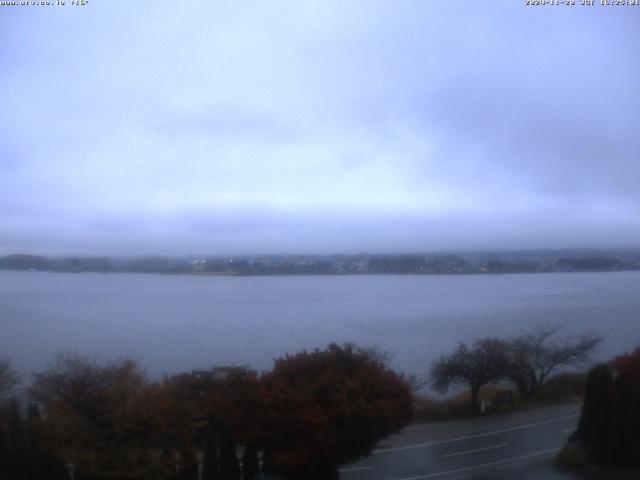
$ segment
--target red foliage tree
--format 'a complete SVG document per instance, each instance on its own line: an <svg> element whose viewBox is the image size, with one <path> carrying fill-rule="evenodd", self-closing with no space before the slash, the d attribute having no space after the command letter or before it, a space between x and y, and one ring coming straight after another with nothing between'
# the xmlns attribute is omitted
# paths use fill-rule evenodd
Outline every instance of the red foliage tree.
<svg viewBox="0 0 640 480"><path fill-rule="evenodd" d="M640 383L640 346L631 353L622 355L615 358L613 362L613 366L620 375L632 382L634 381Z"/></svg>
<svg viewBox="0 0 640 480"><path fill-rule="evenodd" d="M215 478L218 460L227 468L230 464L227 457L218 459L215 453L216 445L221 448L226 444L254 445L259 443L264 436L264 403L260 394L260 380L255 372L243 369L238 369L220 377L214 373L194 375L186 373L167 377L158 388L157 394L149 399L156 409L152 416L157 419L157 426L160 433L161 443L168 450L181 449L185 466L189 457L198 449L203 449L206 458L203 465L206 478Z"/></svg>
<svg viewBox="0 0 640 480"><path fill-rule="evenodd" d="M332 344L327 349L301 353L276 360L273 371L263 378L263 393L270 418L269 434L266 440L265 466L275 471L288 472L305 472L306 479L332 471L335 467L369 454L379 440L397 431L410 421L412 414L412 397L408 382L389 368L369 351L358 349L349 343L343 346Z"/></svg>
<svg viewBox="0 0 640 480"><path fill-rule="evenodd" d="M255 371L241 370L230 374L226 378L214 380L206 396L206 415L213 430L231 436L235 442L246 445L260 443L265 435L265 405L260 390L260 380Z"/></svg>

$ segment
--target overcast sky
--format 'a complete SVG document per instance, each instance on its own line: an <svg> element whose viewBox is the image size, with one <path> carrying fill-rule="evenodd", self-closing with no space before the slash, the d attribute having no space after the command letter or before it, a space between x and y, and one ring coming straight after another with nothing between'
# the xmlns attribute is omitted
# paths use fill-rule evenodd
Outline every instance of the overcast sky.
<svg viewBox="0 0 640 480"><path fill-rule="evenodd" d="M0 7L0 253L25 252L52 254L326 253L581 247L639 247L640 241L640 7L564 6L525 7L523 1L325 1L158 1L92 0L84 7Z"/></svg>

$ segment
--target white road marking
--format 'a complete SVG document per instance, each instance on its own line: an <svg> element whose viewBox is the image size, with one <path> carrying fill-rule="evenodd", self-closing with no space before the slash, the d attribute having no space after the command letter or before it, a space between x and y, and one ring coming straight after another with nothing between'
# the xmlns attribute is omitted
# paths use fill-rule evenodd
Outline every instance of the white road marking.
<svg viewBox="0 0 640 480"><path fill-rule="evenodd" d="M420 480L458 473L494 466L534 457L556 452L560 450L560 447L557 448L540 451L525 455L504 460L481 464L469 467L462 468L441 472L434 473L421 476L410 477L399 479L402 480Z"/></svg>
<svg viewBox="0 0 640 480"><path fill-rule="evenodd" d="M443 457L451 457L463 455L473 453L485 451L495 449L507 447L510 444L504 443L502 444L470 450L443 455Z"/></svg>
<svg viewBox="0 0 640 480"><path fill-rule="evenodd" d="M444 444L471 439L484 437L532 427L555 422L579 416L579 412L574 414L566 415L542 421L506 428L490 432L466 436L445 440L429 442L398 447L394 447L378 449L372 452L373 455L410 449L434 446Z"/></svg>
<svg viewBox="0 0 640 480"><path fill-rule="evenodd" d="M361 467L351 467L340 469L337 470L341 473L366 470L373 468L370 466L363 466Z"/></svg>

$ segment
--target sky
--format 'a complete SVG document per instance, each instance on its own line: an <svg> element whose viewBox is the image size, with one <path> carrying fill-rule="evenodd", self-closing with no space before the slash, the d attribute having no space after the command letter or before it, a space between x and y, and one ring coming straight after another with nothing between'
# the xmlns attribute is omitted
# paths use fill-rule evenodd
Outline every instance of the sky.
<svg viewBox="0 0 640 480"><path fill-rule="evenodd" d="M49 255L344 253L547 248L640 247L640 6L524 5L524 1L250 1L157 1L91 0L84 6L0 6L0 253L28 252Z"/></svg>

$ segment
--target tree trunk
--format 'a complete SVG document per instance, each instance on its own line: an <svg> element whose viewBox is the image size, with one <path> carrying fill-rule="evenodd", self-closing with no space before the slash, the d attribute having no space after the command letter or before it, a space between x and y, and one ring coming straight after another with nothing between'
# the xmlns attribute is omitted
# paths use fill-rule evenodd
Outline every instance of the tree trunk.
<svg viewBox="0 0 640 480"><path fill-rule="evenodd" d="M516 386L518 390L518 394L520 398L520 399L524 399L528 398L528 390L526 382L522 379L515 381Z"/></svg>
<svg viewBox="0 0 640 480"><path fill-rule="evenodd" d="M243 459L242 480L253 480L255 476L259 473L259 462L257 454L257 450L255 446L250 444L246 448L243 455Z"/></svg>
<svg viewBox="0 0 640 480"><path fill-rule="evenodd" d="M480 406L478 400L479 391L480 387L479 385L475 385L471 386L471 401L470 405L472 413L479 413L480 411Z"/></svg>
<svg viewBox="0 0 640 480"><path fill-rule="evenodd" d="M222 480L240 480L240 469L236 453L235 443L233 441L230 436L226 435L222 441L219 463L220 463L219 478Z"/></svg>
<svg viewBox="0 0 640 480"><path fill-rule="evenodd" d="M203 458L202 480L218 480L218 457L216 447L216 443L213 435L209 434L206 439Z"/></svg>

